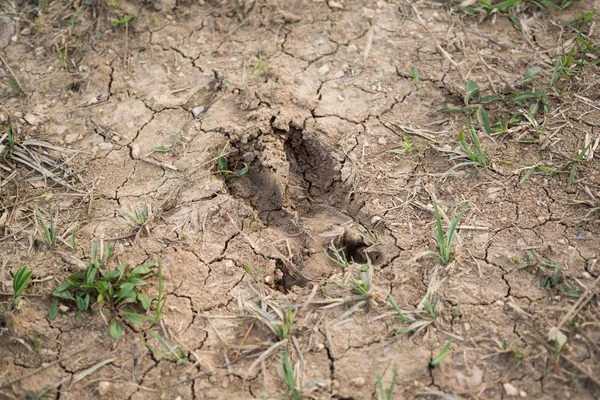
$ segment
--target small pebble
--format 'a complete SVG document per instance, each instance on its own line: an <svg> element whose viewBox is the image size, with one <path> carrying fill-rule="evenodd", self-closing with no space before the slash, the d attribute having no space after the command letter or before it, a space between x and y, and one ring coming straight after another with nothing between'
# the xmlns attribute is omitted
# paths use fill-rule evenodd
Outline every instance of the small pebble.
<svg viewBox="0 0 600 400"><path fill-rule="evenodd" d="M527 394L526 392L521 390L520 392L519 390L519 393L520 397L524 398L528 395Z"/></svg>
<svg viewBox="0 0 600 400"><path fill-rule="evenodd" d="M508 396L515 396L519 395L519 391L515 386L510 383L506 383L502 386L504 386L505 391Z"/></svg>
<svg viewBox="0 0 600 400"><path fill-rule="evenodd" d="M379 137L378 139L378 143L381 145L386 145L387 143L387 139L384 137Z"/></svg>
<svg viewBox="0 0 600 400"><path fill-rule="evenodd" d="M64 134L66 131L66 126L61 125L57 125L55 128L57 134L60 135Z"/></svg>
<svg viewBox="0 0 600 400"><path fill-rule="evenodd" d="M23 117L23 113L18 111L14 113L14 117L17 118L21 118Z"/></svg>
<svg viewBox="0 0 600 400"><path fill-rule="evenodd" d="M337 79L339 79L343 77L344 75L344 71L340 70L339 70L335 72L334 77Z"/></svg>
<svg viewBox="0 0 600 400"><path fill-rule="evenodd" d="M59 305L58 310L62 313L67 313L69 311L69 307L68 307L65 305Z"/></svg>
<svg viewBox="0 0 600 400"><path fill-rule="evenodd" d="M66 134L64 141L67 144L71 144L75 142L79 139L79 135L76 133Z"/></svg>
<svg viewBox="0 0 600 400"><path fill-rule="evenodd" d="M350 44L347 48L347 52L350 53L356 52L358 51L358 47L354 44Z"/></svg>
<svg viewBox="0 0 600 400"><path fill-rule="evenodd" d="M497 300L494 304L496 304L498 306L502 307L506 304L501 300Z"/></svg>
<svg viewBox="0 0 600 400"><path fill-rule="evenodd" d="M107 381L100 381L98 385L98 394L101 396L105 396L109 391L111 387L111 383Z"/></svg>
<svg viewBox="0 0 600 400"><path fill-rule="evenodd" d="M320 75L324 75L328 73L329 71L330 70L328 65L326 64L322 66L321 66L318 71Z"/></svg>
<svg viewBox="0 0 600 400"><path fill-rule="evenodd" d="M351 382L352 385L357 388L360 388L364 386L366 382L364 378L362 377L356 377L358 378L354 378Z"/></svg>
<svg viewBox="0 0 600 400"><path fill-rule="evenodd" d="M192 109L192 113L195 119L196 118L205 110L205 107L203 106L198 106Z"/></svg>
<svg viewBox="0 0 600 400"><path fill-rule="evenodd" d="M103 142L98 145L99 150L108 151L108 150L112 150L114 146L113 145L112 143Z"/></svg>
<svg viewBox="0 0 600 400"><path fill-rule="evenodd" d="M131 148L131 155L133 159L138 159L140 156L141 152L139 144L133 143L130 148Z"/></svg>
<svg viewBox="0 0 600 400"><path fill-rule="evenodd" d="M256 158L256 154L252 153L253 152L249 152L242 155L242 158L244 162L249 163L253 162Z"/></svg>
<svg viewBox="0 0 600 400"><path fill-rule="evenodd" d="M28 113L26 115L25 113L24 119L31 125L36 125L38 119L34 114Z"/></svg>
<svg viewBox="0 0 600 400"><path fill-rule="evenodd" d="M30 28L25 28L19 33L23 36L27 36L30 35L31 31Z"/></svg>
<svg viewBox="0 0 600 400"><path fill-rule="evenodd" d="M329 1L328 3L331 8L339 9L343 9L344 8L343 4L340 3L336 1Z"/></svg>

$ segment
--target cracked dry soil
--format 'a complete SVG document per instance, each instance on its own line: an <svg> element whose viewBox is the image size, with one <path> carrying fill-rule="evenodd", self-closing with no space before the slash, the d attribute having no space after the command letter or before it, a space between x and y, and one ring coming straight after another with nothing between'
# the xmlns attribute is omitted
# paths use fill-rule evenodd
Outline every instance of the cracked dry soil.
<svg viewBox="0 0 600 400"><path fill-rule="evenodd" d="M480 21L423 1L415 4L425 26L405 1L291 1L261 0L241 2L193 1L142 3L125 0L108 5L99 1L77 3L54 1L31 30L24 20L0 17L0 49L27 93L15 98L8 85L0 86L1 116L17 122L22 138L35 138L79 150L68 162L85 183L80 193L66 190L19 168L19 178L0 186L2 224L0 285L9 293L11 276L22 263L31 266L35 277L18 311L0 316L0 398L23 399L28 391L57 398L202 399L289 398L277 350L257 362L258 357L277 342L270 330L246 311L244 303L264 304L265 298L294 312L289 351L306 399L377 399L377 375L388 388L397 370L393 398L465 398L598 399L600 340L598 285L599 224L583 203L586 185L594 194L600 190L598 157L582 165L574 185L567 185L566 176L535 174L520 184L519 166L549 163L581 148L585 135L600 136L598 69L591 66L555 107L562 109L548 125L561 139L548 146L519 144L511 135L482 138L495 167L477 172L463 169L442 177L454 164L438 148L457 145L457 133L467 125L463 115L437 113L441 107L462 105L465 79L478 82L483 94L512 92L529 66L540 66L546 79L551 72L557 44L572 38L561 24L598 5L582 0L564 11L540 11L526 35L499 14ZM47 317L51 291L90 258L90 244L95 237L115 246L115 261L133 265L162 258L167 301L160 327L124 325L123 338L114 341L97 306L78 323L74 306L52 320ZM561 328L569 340L561 358L556 358L546 333L560 322L577 301L557 289L541 287L540 259L562 264L565 276L582 291L591 290L594 297ZM432 195L452 213L472 201L460 225L454 260L446 267L424 251L435 250ZM35 240L34 208L59 209L58 230L79 224L75 249L61 246L46 250ZM437 318L417 335L396 333L402 323L385 299L388 292L408 315L427 321L422 301L433 287L439 299ZM353 295L348 283L356 265L371 261L375 296L363 307L334 300ZM186 351L187 363L178 366L151 353L142 343L151 339L150 328ZM119 210L131 211L146 204L153 213L144 230L137 236ZM345 248L352 265L344 272L324 252L331 242ZM232 172L248 166L247 175L225 177L216 171L216 159L225 154ZM375 248L356 232L357 227L377 230L381 243ZM428 365L448 340L453 341L448 355L437 369ZM128 28L111 26L110 19L132 14ZM34 6L18 0L17 12L37 12ZM67 53L68 69L61 68L56 49ZM398 155L407 139L417 150ZM421 82L415 83L408 68L417 67ZM156 281L151 279L146 293L157 295ZM529 253L538 260L523 268ZM455 63L439 52L436 39Z"/></svg>

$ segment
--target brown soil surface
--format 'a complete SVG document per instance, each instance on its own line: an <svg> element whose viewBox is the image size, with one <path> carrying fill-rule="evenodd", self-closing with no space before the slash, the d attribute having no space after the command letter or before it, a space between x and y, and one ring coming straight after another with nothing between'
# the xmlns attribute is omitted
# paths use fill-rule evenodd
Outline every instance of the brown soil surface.
<svg viewBox="0 0 600 400"><path fill-rule="evenodd" d="M384 399L376 383L379 375L385 389L393 385L393 399L464 398L598 399L600 395L599 251L600 165L597 154L579 163L573 179L568 179L579 150L600 135L600 72L593 64L571 77L562 93L549 88L550 112L540 142L522 144L535 130L525 119L503 134L478 134L492 164L486 168L458 167L447 150L459 150L458 132L477 119L465 113L439 113L439 108L463 106L466 81L478 82L482 96L521 91L525 71L539 66L533 88L548 87L556 60L572 44L577 30L564 23L599 5L592 0L581 0L564 10L543 10L521 4L514 12L524 28L519 32L504 13L476 17L434 2L323 0L172 1L54 1L46 6L20 1L1 3L0 26L0 124L18 129L17 140L36 139L77 151L64 155L65 187L22 165L0 173L0 399L57 398L204 399L293 398L283 378L282 359L287 352L303 399ZM76 304L64 302L55 320L48 317L52 291L71 274L83 271L95 238L116 249L108 267L162 260L166 303L160 324L132 325L103 302L78 316ZM436 255L434 198L450 219L470 203L460 222L449 265L442 265ZM48 249L41 240L35 209L57 213L56 230L64 239ZM293 311L290 336L278 338L257 315L256 307L278 319L277 311ZM17 310L9 305L13 274L25 263L34 275ZM166 353L151 333L155 332L186 353L180 366L150 351L144 343ZM371 265L372 290L361 300L352 281L363 264ZM522 107L504 99L486 106L493 121ZM148 205L151 218L138 230L122 214ZM343 270L326 256L329 246L344 247L350 264ZM124 334L116 341L109 334L109 317L119 318ZM560 352L548 333L557 326L568 341ZM436 369L429 365L449 340L448 354ZM600 44L596 21L585 34L590 43ZM534 166L561 167L562 173L529 172ZM157 297L158 279L150 278L144 292ZM379 244L360 235L356 229L377 231ZM228 160L229 176L216 170L221 154ZM390 295L409 321L404 322L387 300ZM126 14L134 17L125 26L110 23ZM74 224L78 225L74 249L67 246ZM425 298L435 303L435 316L426 310ZM399 328L422 327L404 334Z"/></svg>

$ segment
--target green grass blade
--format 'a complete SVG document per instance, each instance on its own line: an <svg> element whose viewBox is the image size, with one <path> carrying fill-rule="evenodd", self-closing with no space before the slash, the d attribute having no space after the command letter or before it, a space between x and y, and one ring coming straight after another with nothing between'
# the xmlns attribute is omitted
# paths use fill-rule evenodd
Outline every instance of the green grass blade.
<svg viewBox="0 0 600 400"><path fill-rule="evenodd" d="M478 101L480 97L480 91L479 87L477 83L473 81L467 81L466 85L465 86L465 105L468 105L471 100Z"/></svg>
<svg viewBox="0 0 600 400"><path fill-rule="evenodd" d="M477 119L481 127L488 136L491 134L491 123L489 117L487 113L483 107L479 107L477 110Z"/></svg>
<svg viewBox="0 0 600 400"><path fill-rule="evenodd" d="M443 264L446 264L448 260L448 250L446 247L446 243L445 236L441 219L441 214L439 208L439 206L435 200L434 203L434 210L436 226L436 239L438 243L439 252L440 258Z"/></svg>
<svg viewBox="0 0 600 400"><path fill-rule="evenodd" d="M450 248L452 243L453 238L455 234L456 228L462 217L470 205L469 201L463 208L460 213L451 220L448 231L447 242L447 247Z"/></svg>
<svg viewBox="0 0 600 400"><path fill-rule="evenodd" d="M435 358L430 362L429 367L432 369L438 367L443 361L446 357L450 347L452 343L451 341L447 341Z"/></svg>
<svg viewBox="0 0 600 400"><path fill-rule="evenodd" d="M116 340L117 340L122 336L123 332L121 327L119 323L116 319L113 319L110 324L110 329L109 329L111 337Z"/></svg>

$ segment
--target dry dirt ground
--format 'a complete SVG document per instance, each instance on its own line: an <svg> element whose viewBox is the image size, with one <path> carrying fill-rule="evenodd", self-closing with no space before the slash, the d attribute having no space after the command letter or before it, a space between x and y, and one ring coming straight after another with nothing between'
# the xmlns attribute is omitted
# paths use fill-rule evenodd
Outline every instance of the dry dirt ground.
<svg viewBox="0 0 600 400"><path fill-rule="evenodd" d="M542 9L530 3L485 17L433 2L323 0L187 1L6 1L0 5L1 132L15 131L17 144L35 138L75 152L30 146L30 155L60 161L52 169L55 181L11 159L7 136L3 140L0 192L0 324L0 398L88 398L241 399L248 398L383 399L391 386L393 399L466 398L598 399L600 395L599 250L600 165L592 150L600 132L600 74L597 66L565 66L567 75L550 84L563 50L577 45L576 59L585 46L576 40L581 22L568 23L599 4L582 0L563 10ZM116 311L105 301L80 314L74 302L63 301L54 320L48 316L53 290L71 274L84 271L94 242L116 249L101 275L123 263L161 262L165 304L159 323L137 326L117 311L144 311L131 303ZM439 112L440 108L465 106L465 83L477 82L481 97L504 93L505 99L483 105L493 123L517 114L510 128L486 136L481 114ZM468 204L452 246L453 261L444 266L439 259L433 204L438 199L444 226ZM485 167L462 164L458 136L472 122L492 164ZM34 276L17 308L10 305L13 275L22 264L31 267ZM529 121L523 115L533 103L516 104L511 95L546 88L548 111L541 104ZM57 242L44 246L37 210L56 215ZM599 46L597 15L578 35L591 46ZM143 291L153 300L148 316L156 313L159 282L149 277ZM349 263L344 269L326 256L327 248L343 248ZM137 228L125 215L148 206L149 219ZM184 353L178 366L152 333ZM109 333L110 318L118 320L124 334L116 341ZM526 70L540 67L531 84L523 83ZM379 238L361 236L358 230L374 230ZM434 360L447 344L446 356L437 366ZM591 63L599 56L590 50L584 58ZM230 174L216 166L226 158ZM508 18L509 13L523 26L519 31Z"/></svg>

